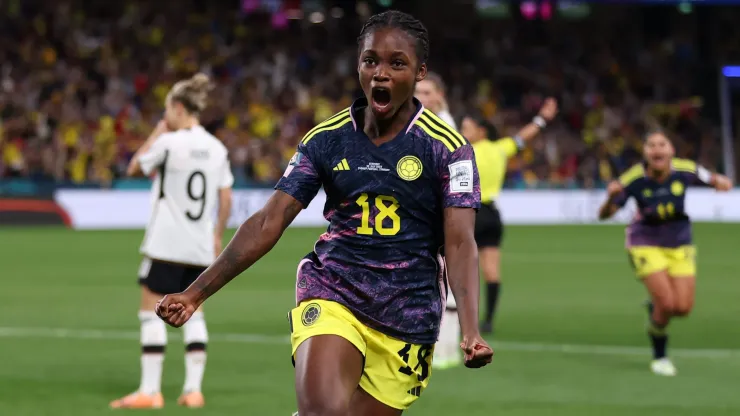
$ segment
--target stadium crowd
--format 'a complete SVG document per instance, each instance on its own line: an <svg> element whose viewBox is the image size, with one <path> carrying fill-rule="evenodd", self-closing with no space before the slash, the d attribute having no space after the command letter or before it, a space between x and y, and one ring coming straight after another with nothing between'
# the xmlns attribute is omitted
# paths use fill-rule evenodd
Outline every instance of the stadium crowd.
<svg viewBox="0 0 740 416"><path fill-rule="evenodd" d="M64 0L48 4L13 0L0 5L0 176L73 183L95 182L106 186L123 174L128 161L162 116L164 97L174 82L200 71L211 75L218 82L209 108L202 117L207 127L228 146L237 183L275 183L303 134L315 124L349 105L358 94L355 68L356 48L354 37L369 11L359 8L332 9L321 23L281 20L247 6L248 2L177 2L178 13L169 13L169 4L134 0L109 4ZM478 19L453 31L439 30L440 18L423 18L433 33L431 68L446 79L450 111L458 119L468 112L481 112L497 126L500 136L509 135L532 117L547 95L558 97L562 115L533 147L511 161L507 184L514 187L563 186L595 187L606 182L638 159L645 129L660 125L677 141L680 156L693 158L710 167L721 168L718 120L706 117L704 91L717 87L701 85L706 57L695 36L697 29L676 15L658 30L647 25L630 23L630 31L616 30L635 16L625 13L608 12L580 22L525 22L514 18L495 22Z"/></svg>

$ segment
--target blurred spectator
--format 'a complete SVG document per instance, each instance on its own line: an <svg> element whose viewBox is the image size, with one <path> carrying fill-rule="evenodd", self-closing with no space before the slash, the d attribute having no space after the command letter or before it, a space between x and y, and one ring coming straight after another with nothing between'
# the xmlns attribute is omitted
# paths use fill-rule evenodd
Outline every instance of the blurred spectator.
<svg viewBox="0 0 740 416"><path fill-rule="evenodd" d="M349 105L358 92L355 76L355 38L365 17L347 13L318 24L301 21L276 22L258 8L259 2L238 12L240 2L178 1L178 13L171 13L171 4L136 0L102 3L63 0L56 2L0 2L0 177L23 177L77 184L93 182L106 187L122 175L127 162L161 116L164 98L174 82L201 70L213 75L218 85L202 122L228 146L237 181L273 184L279 177L301 137L314 125ZM552 94L561 101L562 115L532 148L509 163L508 187L591 187L603 184L640 159L641 138L647 129L660 125L676 140L680 154L716 168L721 158L716 122L708 121L701 95L705 90L697 71L709 58L718 60L737 52L737 42L721 42L710 52L701 52L697 27L684 16L666 13L657 27L634 22L655 15L637 13L635 7L608 7L584 21L523 22L513 18L491 23L476 18L452 31L435 30L451 18L444 10L422 17L432 33L432 68L446 79L451 112L458 118L474 108L487 116L503 135L509 135L533 116L545 97Z"/></svg>

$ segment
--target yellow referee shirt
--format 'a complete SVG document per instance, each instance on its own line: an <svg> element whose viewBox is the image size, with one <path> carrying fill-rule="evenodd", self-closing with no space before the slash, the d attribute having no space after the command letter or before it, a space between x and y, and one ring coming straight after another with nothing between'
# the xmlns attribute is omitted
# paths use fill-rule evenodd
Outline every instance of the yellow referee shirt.
<svg viewBox="0 0 740 416"><path fill-rule="evenodd" d="M495 201L500 193L503 186L506 173L507 161L518 152L519 148L517 141L511 138L503 138L495 141L491 141L486 139L471 143L474 150L477 167L479 172L481 193L481 202L487 204Z"/></svg>

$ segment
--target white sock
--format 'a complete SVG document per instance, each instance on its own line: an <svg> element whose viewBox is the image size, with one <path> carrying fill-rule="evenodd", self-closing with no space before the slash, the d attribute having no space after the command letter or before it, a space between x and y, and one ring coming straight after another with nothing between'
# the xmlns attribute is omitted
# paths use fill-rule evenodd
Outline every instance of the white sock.
<svg viewBox="0 0 740 416"><path fill-rule="evenodd" d="M141 323L141 332L140 341L142 346L141 367L141 378L139 392L147 394L155 394L161 392L161 386L162 372L164 357L164 352L167 341L167 333L165 323L152 311L140 311L138 315Z"/></svg>
<svg viewBox="0 0 740 416"><path fill-rule="evenodd" d="M459 359L459 335L460 331L457 311L453 311L445 310L441 323L439 339L435 351L435 358L447 361L448 360Z"/></svg>
<svg viewBox="0 0 740 416"><path fill-rule="evenodd" d="M207 357L206 352L206 347L208 340L208 335L205 320L202 312L200 311L194 313L190 320L183 326L183 335L186 346L185 361L186 376L183 388L183 393L197 392L201 391Z"/></svg>

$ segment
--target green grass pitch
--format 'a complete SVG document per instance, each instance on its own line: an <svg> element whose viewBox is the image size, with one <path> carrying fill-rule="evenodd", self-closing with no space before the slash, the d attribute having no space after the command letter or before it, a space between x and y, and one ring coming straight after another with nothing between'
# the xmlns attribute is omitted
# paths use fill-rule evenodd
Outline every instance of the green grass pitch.
<svg viewBox="0 0 740 416"><path fill-rule="evenodd" d="M608 416L704 416L740 414L740 336L738 329L739 294L737 241L740 225L700 224L694 228L699 252L698 296L693 316L670 326L672 352L680 374L672 379L655 377L648 371L649 353L645 333L644 289L633 278L623 248L623 227L606 226L507 227L503 257L503 289L496 336L492 341L496 354L493 365L480 370L456 369L432 373L430 386L406 415ZM142 231L101 231L79 232L56 228L0 229L0 415L99 415L115 413L106 409L109 401L136 389L139 379L137 253ZM182 343L177 330L171 329L164 376L165 409L158 414L239 415L290 415L295 409L293 371L289 356L287 312L293 303L296 262L311 248L320 229L290 229L274 251L205 304L211 338L204 390L208 404L204 410L186 412L175 405L183 377Z"/></svg>

